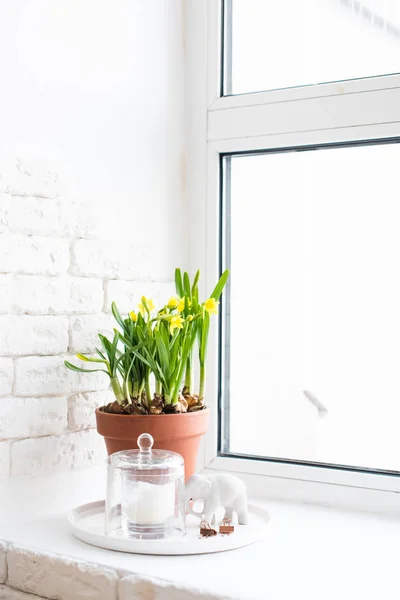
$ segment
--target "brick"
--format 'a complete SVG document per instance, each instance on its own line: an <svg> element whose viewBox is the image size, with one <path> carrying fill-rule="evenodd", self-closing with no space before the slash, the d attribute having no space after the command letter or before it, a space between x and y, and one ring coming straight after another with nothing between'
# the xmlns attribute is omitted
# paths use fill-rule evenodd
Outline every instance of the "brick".
<svg viewBox="0 0 400 600"><path fill-rule="evenodd" d="M0 600L43 600L43 597L41 597L16 590L5 585L0 585Z"/></svg>
<svg viewBox="0 0 400 600"><path fill-rule="evenodd" d="M8 585L23 591L45 597L60 600L75 600L86 598L93 600L116 600L118 575L114 570L74 560L64 556L50 555L31 549L20 548L10 545L8 551Z"/></svg>
<svg viewBox="0 0 400 600"><path fill-rule="evenodd" d="M111 305L114 300L119 310L124 316L132 310L136 311L142 296L153 299L156 308L159 308L168 302L169 298L175 294L175 286L173 282L163 283L114 280L106 281L105 292L105 309L111 312Z"/></svg>
<svg viewBox="0 0 400 600"><path fill-rule="evenodd" d="M0 396L5 395L11 393L12 386L13 382L14 372L13 361L9 358L0 358Z"/></svg>
<svg viewBox="0 0 400 600"><path fill-rule="evenodd" d="M106 459L106 451L103 438L93 428L83 431L73 432L57 436L48 436L36 438L29 438L18 441L12 441L10 445L11 451L11 463L10 476L21 477L43 475L55 472L60 472L85 468L100 464Z"/></svg>
<svg viewBox="0 0 400 600"><path fill-rule="evenodd" d="M103 240L109 225L100 215L97 204L86 201L77 201L66 197L59 199L53 199L29 196L11 196L4 194L0 196L0 228L3 214L10 232L31 235L83 238L93 236Z"/></svg>
<svg viewBox="0 0 400 600"><path fill-rule="evenodd" d="M39 158L30 156L28 157L2 153L0 156L0 193L23 196L35 196L49 198L54 198L58 196L67 194L70 190L70 186L67 178L63 176L58 166L49 160L43 160Z"/></svg>
<svg viewBox="0 0 400 600"><path fill-rule="evenodd" d="M70 314L100 312L103 307L103 300L104 294L102 281L88 278L28 276L16 275L0 275L0 313L35 314L53 315L66 313Z"/></svg>
<svg viewBox="0 0 400 600"><path fill-rule="evenodd" d="M67 240L55 239L43 237L28 237L16 235L3 234L1 239L0 254L0 272L5 273L15 273L55 275L64 273L67 271L69 263L69 244Z"/></svg>
<svg viewBox="0 0 400 600"><path fill-rule="evenodd" d="M145 246L140 246L109 241L105 242L94 240L77 240L73 245L71 265L71 272L76 275L114 279L157 281L165 280L170 277L174 267L171 264L168 246L160 253L160 245L149 243L146 251L142 250Z"/></svg>
<svg viewBox="0 0 400 600"><path fill-rule="evenodd" d="M0 313L9 313L11 309L12 303L13 288L12 284L13 282L13 276L11 275L0 274Z"/></svg>
<svg viewBox="0 0 400 600"><path fill-rule="evenodd" d="M114 278L124 277L129 279L135 277L135 257L131 246L122 244L115 242L104 242L92 240L77 240L73 246L71 268L71 272L76 275L83 276L88 276Z"/></svg>
<svg viewBox="0 0 400 600"><path fill-rule="evenodd" d="M0 479L8 478L10 469L10 444L7 442L0 442Z"/></svg>
<svg viewBox="0 0 400 600"><path fill-rule="evenodd" d="M102 314L77 316L69 318L70 348L70 352L93 352L96 347L100 348L101 344L98 335L100 333L112 339L113 335L113 328L117 325L112 315Z"/></svg>
<svg viewBox="0 0 400 600"><path fill-rule="evenodd" d="M50 395L63 394L75 392L95 391L109 388L109 380L107 375L101 372L89 373L80 373L72 371L66 368L64 364L64 359L72 360L70 356L47 356L45 357L31 357L17 358L15 361L15 382L14 391L15 395L23 396L42 395Z"/></svg>
<svg viewBox="0 0 400 600"><path fill-rule="evenodd" d="M7 578L7 544L4 542L0 540L0 584L2 584L6 582Z"/></svg>
<svg viewBox="0 0 400 600"><path fill-rule="evenodd" d="M47 354L65 353L68 349L68 321L67 317L57 316L14 316L10 315L0 317L0 355L14 355Z"/></svg>
<svg viewBox="0 0 400 600"><path fill-rule="evenodd" d="M57 435L63 433L67 428L67 398L63 397L23 398L12 397L10 398L0 398L0 439L20 438L35 437L49 435Z"/></svg>
<svg viewBox="0 0 400 600"><path fill-rule="evenodd" d="M3 233L8 230L8 220L10 201L10 196L6 194L0 194L0 233Z"/></svg>
<svg viewBox="0 0 400 600"><path fill-rule="evenodd" d="M137 598L160 600L233 600L233 598L219 595L217 596L205 589L193 588L159 579L155 577L147 577L132 575L120 579L118 583L118 600L130 600Z"/></svg>
<svg viewBox="0 0 400 600"><path fill-rule="evenodd" d="M74 431L96 427L95 410L99 407L106 405L114 400L115 398L111 389L99 392L91 392L78 394L68 397L68 426L69 430Z"/></svg>
<svg viewBox="0 0 400 600"><path fill-rule="evenodd" d="M41 236L60 235L62 231L60 220L60 208L58 200L44 198L30 197L12 196L8 216L8 223L10 232L22 233L26 235L37 235Z"/></svg>
<svg viewBox="0 0 400 600"><path fill-rule="evenodd" d="M67 198L60 199L60 225L64 235L74 238L85 238L92 236L102 239L106 239L107 232L109 228L109 220L104 218L104 214L99 210L99 206L93 202L86 201L79 201L71 200Z"/></svg>

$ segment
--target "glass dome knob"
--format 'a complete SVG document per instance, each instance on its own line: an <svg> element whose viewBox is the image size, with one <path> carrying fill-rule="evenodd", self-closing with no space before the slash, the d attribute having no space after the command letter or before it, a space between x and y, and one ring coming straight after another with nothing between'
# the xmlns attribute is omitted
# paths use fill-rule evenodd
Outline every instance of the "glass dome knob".
<svg viewBox="0 0 400 600"><path fill-rule="evenodd" d="M137 440L137 444L140 450L140 453L148 454L150 453L154 443L154 439L151 435L147 433L144 433L139 436Z"/></svg>

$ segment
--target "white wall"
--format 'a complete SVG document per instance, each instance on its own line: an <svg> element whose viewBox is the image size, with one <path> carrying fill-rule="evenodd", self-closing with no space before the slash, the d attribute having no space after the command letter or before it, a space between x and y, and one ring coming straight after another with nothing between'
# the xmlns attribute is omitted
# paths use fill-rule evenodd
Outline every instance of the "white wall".
<svg viewBox="0 0 400 600"><path fill-rule="evenodd" d="M98 376L78 376L62 367L65 354L91 349L97 329L110 329L109 305L114 299L124 312L135 306L142 294L168 295L175 265L186 266L184 163L182 9L181 0L5 0L0 4L0 437L0 477L33 475L42 471L75 468L96 462L103 456L103 441L93 430L93 407L107 402L107 381Z"/></svg>

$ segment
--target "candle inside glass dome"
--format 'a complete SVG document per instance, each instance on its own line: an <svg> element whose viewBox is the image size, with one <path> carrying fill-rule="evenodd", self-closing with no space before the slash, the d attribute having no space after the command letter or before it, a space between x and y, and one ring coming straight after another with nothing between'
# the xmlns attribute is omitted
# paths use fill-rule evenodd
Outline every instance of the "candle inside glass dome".
<svg viewBox="0 0 400 600"><path fill-rule="evenodd" d="M108 458L105 530L106 534L139 539L160 539L175 535L182 535L185 531L184 460L179 454L165 450L152 448L154 441L151 435L145 433L138 437L138 450L127 450L114 453Z"/></svg>
<svg viewBox="0 0 400 600"><path fill-rule="evenodd" d="M121 507L122 517L134 523L141 524L160 524L168 520L173 518L175 505L175 483L168 483L159 485L143 481L137 481L125 491L123 502Z"/></svg>

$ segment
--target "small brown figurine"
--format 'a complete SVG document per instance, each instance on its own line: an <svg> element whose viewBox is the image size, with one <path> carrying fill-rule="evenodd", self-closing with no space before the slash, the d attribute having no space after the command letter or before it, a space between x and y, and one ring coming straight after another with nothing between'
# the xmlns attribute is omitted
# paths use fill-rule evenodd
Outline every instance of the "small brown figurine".
<svg viewBox="0 0 400 600"><path fill-rule="evenodd" d="M234 527L231 523L231 519L227 518L222 519L222 523L219 528L219 533L222 534L226 534L228 535L234 532Z"/></svg>
<svg viewBox="0 0 400 600"><path fill-rule="evenodd" d="M212 529L209 523L205 521L201 521L200 526L200 535L203 537L210 537L218 534L215 529Z"/></svg>

